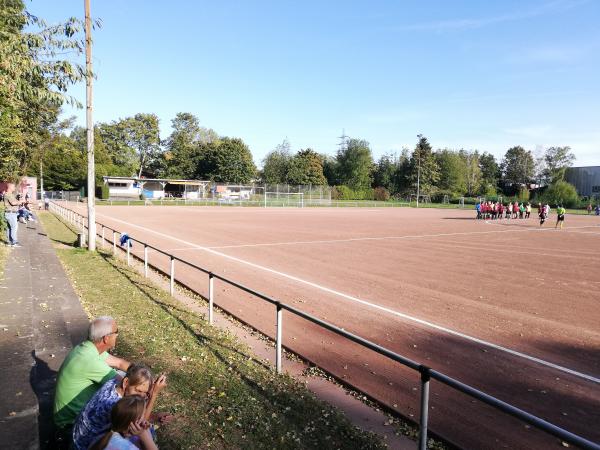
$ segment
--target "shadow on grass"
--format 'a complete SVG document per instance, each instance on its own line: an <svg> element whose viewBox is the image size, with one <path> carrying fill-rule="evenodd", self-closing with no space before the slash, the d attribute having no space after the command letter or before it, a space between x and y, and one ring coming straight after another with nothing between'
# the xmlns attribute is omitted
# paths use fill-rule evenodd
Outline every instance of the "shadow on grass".
<svg viewBox="0 0 600 450"><path fill-rule="evenodd" d="M256 359L249 353L222 342L216 337L197 331L192 323L180 317L177 313L190 315L190 311L162 300L155 292L157 287L138 279L137 274L122 266L110 254L98 253L101 257L131 283L145 298L159 307L180 325L182 329L215 358L222 367L221 372L227 374L226 378L235 379L247 389L246 393L242 394L244 398L259 399L259 404L268 405L268 410L282 411L285 407L285 419L282 430L295 430L300 433L308 427L314 427L314 418L324 412L324 405L310 395L306 396L288 384L289 377L281 377L283 384L276 382L272 384L269 374L274 374L272 366ZM182 389L194 382L187 373L175 370L169 374L170 379ZM327 443L327 433L325 429L312 436L306 436L307 442L313 441L309 448L316 448ZM223 400L215 397L206 400L201 409L206 409L211 414L221 409ZM345 448L378 448L377 439L373 441L360 439ZM245 429L254 427L249 425L255 422L256 418L252 409L240 417L240 422L246 424ZM265 370L263 374L252 377L252 371L245 361L250 361ZM125 341L121 341L123 350L135 354L137 350ZM164 437L167 444L178 445L177 438L169 435ZM260 435L265 432L256 428L258 442L262 442ZM209 378L221 379L223 375L207 374ZM238 361L232 359L232 353L243 357ZM343 439L344 431L339 437ZM273 448L283 448L277 445ZM272 436L269 430L268 436ZM245 446L249 442L244 441ZM232 386L235 391L239 391Z"/></svg>
<svg viewBox="0 0 600 450"><path fill-rule="evenodd" d="M119 266L110 254L99 253L102 258L130 282L140 292L149 300L159 307L169 315L197 341L197 343L204 346L210 350L218 360L222 362L225 366L231 366L245 383L253 387L256 392L264 394L263 390L251 379L245 376L233 362L227 358L226 352L232 352L241 356L246 359L252 358L253 362L268 370L272 370L272 367L262 361L255 359L252 355L232 346L225 345L217 340L207 335L194 330L190 324L173 314L173 310L188 315L190 311L172 304L167 304L160 299L153 295L154 286L148 283L141 283L137 280L135 280L127 270Z"/></svg>

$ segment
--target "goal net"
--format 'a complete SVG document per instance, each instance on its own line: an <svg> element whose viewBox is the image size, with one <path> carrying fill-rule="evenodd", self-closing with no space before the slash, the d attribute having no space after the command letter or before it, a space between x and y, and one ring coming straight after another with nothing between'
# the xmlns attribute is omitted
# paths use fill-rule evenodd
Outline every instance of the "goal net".
<svg viewBox="0 0 600 450"><path fill-rule="evenodd" d="M409 197L409 203L415 202L416 203L418 197L418 199L419 203L431 203L431 199L430 195L421 195L417 196L416 194L411 194Z"/></svg>
<svg viewBox="0 0 600 450"><path fill-rule="evenodd" d="M266 191L264 195L264 207L304 207L304 192L297 193L279 192L270 192Z"/></svg>

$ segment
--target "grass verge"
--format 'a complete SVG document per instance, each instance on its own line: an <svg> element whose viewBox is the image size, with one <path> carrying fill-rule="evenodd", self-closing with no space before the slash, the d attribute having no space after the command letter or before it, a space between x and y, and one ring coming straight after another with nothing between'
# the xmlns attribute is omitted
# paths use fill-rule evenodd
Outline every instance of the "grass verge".
<svg viewBox="0 0 600 450"><path fill-rule="evenodd" d="M168 376L168 387L159 399L157 410L175 413L178 419L159 430L159 444L162 449L207 448L229 449L244 448L294 449L309 448L379 449L386 447L379 438L355 428L338 410L317 399L300 383L288 376L275 374L271 368L255 358L249 349L224 331L208 325L204 317L184 309L164 291L105 252L89 253L85 250L68 247L76 238L74 232L49 213L41 213L40 217L48 235L57 244L57 253L90 316L111 315L118 321L120 332L116 352L127 359L148 364L154 373L165 372Z"/></svg>

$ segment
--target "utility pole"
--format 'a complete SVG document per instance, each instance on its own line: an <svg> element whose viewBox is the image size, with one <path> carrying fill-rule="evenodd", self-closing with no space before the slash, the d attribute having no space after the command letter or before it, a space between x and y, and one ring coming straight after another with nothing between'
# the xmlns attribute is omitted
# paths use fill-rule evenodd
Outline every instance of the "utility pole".
<svg viewBox="0 0 600 450"><path fill-rule="evenodd" d="M418 142L417 147L418 155L417 153L418 159L418 169L417 188L417 194L416 205L417 209L419 207L420 187L420 165L421 155L420 140L422 136L420 133L417 137L419 138L419 144Z"/></svg>
<svg viewBox="0 0 600 450"><path fill-rule="evenodd" d="M88 234L87 238L88 248L90 252L95 251L96 247L95 236L96 238L95 213L95 174L94 151L94 128L92 114L92 51L91 47L92 43L91 30L90 0L84 0L85 16L86 65L86 115L87 137L88 170L87 179L87 188L88 192L87 199L88 225Z"/></svg>

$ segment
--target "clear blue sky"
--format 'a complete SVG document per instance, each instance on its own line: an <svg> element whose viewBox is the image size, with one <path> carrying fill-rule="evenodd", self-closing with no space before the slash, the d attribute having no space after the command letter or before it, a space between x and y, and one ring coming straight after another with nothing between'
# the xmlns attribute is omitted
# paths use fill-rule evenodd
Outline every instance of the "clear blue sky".
<svg viewBox="0 0 600 450"><path fill-rule="evenodd" d="M177 112L191 112L205 125L223 135L240 137L248 144L259 167L265 154L287 137L294 151L309 147L321 153L334 154L343 128L348 136L369 140L375 159L387 152L400 151L403 146L414 148L419 132L428 137L434 148L473 149L491 152L500 158L509 147L517 144L534 151L551 145L570 145L577 158L576 165L600 165L600 0L409 1L229 1L191 1L91 0L93 17L102 19L103 27L94 33L95 121L111 121L141 112L158 114L163 138L169 134L171 120ZM83 0L26 0L29 11L53 23L70 16L83 16ZM70 93L85 102L85 85L73 87ZM84 124L84 111L79 110L79 124Z"/></svg>

